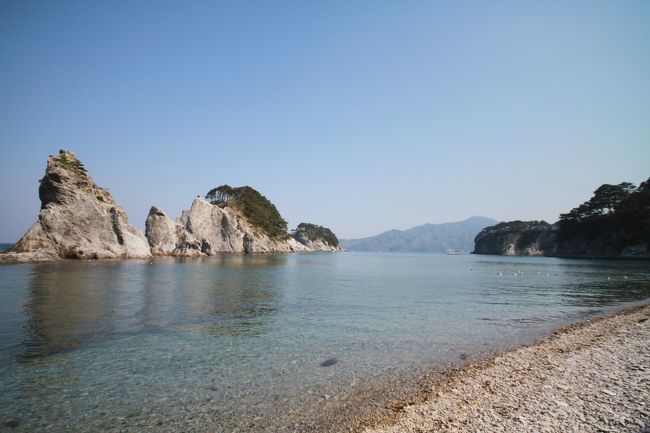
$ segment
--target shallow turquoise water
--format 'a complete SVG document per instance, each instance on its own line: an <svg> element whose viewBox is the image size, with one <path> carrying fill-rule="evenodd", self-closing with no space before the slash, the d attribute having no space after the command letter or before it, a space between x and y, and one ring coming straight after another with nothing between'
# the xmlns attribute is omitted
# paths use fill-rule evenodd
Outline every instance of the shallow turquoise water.
<svg viewBox="0 0 650 433"><path fill-rule="evenodd" d="M421 367L441 367L543 336L557 327L643 302L650 297L650 266L649 262L604 261L413 254L342 253L338 254L255 255L226 255L209 258L82 262L0 266L0 420L19 419L18 431L284 431L297 420L318 417L323 400L343 402L357 389ZM336 357L334 366L320 367L321 361Z"/></svg>

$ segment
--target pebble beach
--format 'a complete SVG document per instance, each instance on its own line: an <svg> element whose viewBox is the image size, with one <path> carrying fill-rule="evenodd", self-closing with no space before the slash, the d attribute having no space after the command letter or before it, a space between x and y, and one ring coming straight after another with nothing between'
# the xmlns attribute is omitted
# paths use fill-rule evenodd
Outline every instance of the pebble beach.
<svg viewBox="0 0 650 433"><path fill-rule="evenodd" d="M366 433L465 432L477 433L494 432L635 432L650 433L650 306L643 306L614 315L570 326L533 345L502 353L449 372L440 379L428 385L423 398L413 404L406 404L396 417L376 421L375 425L359 428Z"/></svg>

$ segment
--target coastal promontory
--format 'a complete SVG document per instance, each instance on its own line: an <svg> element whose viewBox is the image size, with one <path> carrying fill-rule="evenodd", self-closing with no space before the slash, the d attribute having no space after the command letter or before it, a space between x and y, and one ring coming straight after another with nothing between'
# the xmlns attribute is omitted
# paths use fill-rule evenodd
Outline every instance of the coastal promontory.
<svg viewBox="0 0 650 433"><path fill-rule="evenodd" d="M635 258L650 259L650 178L637 187L629 182L625 182L615 185L605 184L596 189L590 199L566 213L560 215L559 221L553 225L542 221L514 221L502 223L483 229L475 238L474 254L555 256L560 257L608 258Z"/></svg>
<svg viewBox="0 0 650 433"><path fill-rule="evenodd" d="M151 207L145 226L145 234L129 223L126 213L107 190L97 186L80 161L72 152L61 150L58 155L49 157L45 174L40 181L39 193L41 208L38 219L21 239L7 251L0 254L0 263L15 263L64 259L108 259L147 258L152 256L208 256L220 253L282 253L339 250L337 237L329 230L320 226L301 224L293 235L288 232L287 224L273 204L256 190L248 186L234 188L226 185L212 189L203 197L197 196L188 210L184 210L175 222L158 206Z"/></svg>
<svg viewBox="0 0 650 433"><path fill-rule="evenodd" d="M557 226L549 224L544 221L511 221L501 223L487 227L480 232L475 238L475 243L474 254L487 254L513 256L541 256L546 255L555 249Z"/></svg>

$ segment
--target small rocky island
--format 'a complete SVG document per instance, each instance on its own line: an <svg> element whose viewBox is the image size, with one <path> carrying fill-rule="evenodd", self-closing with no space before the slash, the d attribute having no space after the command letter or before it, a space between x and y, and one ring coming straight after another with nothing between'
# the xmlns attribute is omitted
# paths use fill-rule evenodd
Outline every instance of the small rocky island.
<svg viewBox="0 0 650 433"><path fill-rule="evenodd" d="M310 223L300 223L294 231L293 236L296 240L310 249L318 251L338 251L340 247L338 238L336 236L330 229Z"/></svg>
<svg viewBox="0 0 650 433"><path fill-rule="evenodd" d="M516 256L540 256L602 258L639 258L650 259L650 179L636 187L628 181L617 185L605 184L598 188L589 200L565 214L561 214L558 223L550 224L543 221L518 221L506 222L485 228L475 238L474 254L486 254Z"/></svg>
<svg viewBox="0 0 650 433"><path fill-rule="evenodd" d="M13 263L56 260L65 258L86 259L148 258L154 255L190 256L213 255L219 253L284 253L304 251L339 251L338 240L330 230L321 227L327 236L315 237L299 227L319 227L311 224L302 223L291 236L287 230L287 223L268 199L249 186L235 188L225 185L211 190L204 198L196 197L189 210L185 210L177 220L173 221L158 207L152 207L147 218L145 235L136 227L130 224L125 211L115 201L108 191L97 186L77 157L71 152L61 150L58 155L49 157L45 174L40 181L39 194L41 205L38 219L21 239L10 249L0 254L0 263Z"/></svg>

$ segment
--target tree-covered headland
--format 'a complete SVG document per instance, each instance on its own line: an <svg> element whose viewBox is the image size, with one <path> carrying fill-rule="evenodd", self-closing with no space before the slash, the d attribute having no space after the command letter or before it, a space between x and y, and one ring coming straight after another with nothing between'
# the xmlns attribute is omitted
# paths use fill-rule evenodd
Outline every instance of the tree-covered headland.
<svg viewBox="0 0 650 433"><path fill-rule="evenodd" d="M274 204L264 196L250 186L234 187L227 185L222 185L210 190L205 197L211 204L223 207L230 207L240 212L254 226L260 229L271 238L278 239L285 239L289 236L287 230L287 223L281 216Z"/></svg>

